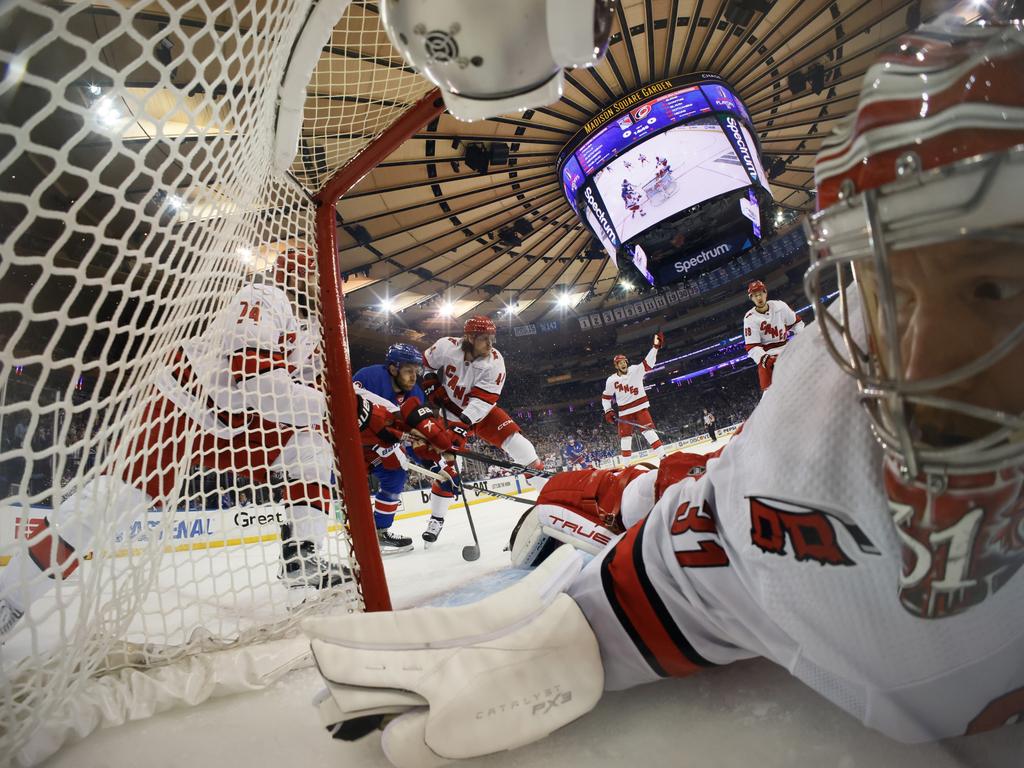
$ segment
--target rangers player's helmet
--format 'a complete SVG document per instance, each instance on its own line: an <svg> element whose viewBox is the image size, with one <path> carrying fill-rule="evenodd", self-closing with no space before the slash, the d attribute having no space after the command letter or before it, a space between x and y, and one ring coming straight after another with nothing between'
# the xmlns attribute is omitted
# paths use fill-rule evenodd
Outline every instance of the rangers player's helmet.
<svg viewBox="0 0 1024 768"><path fill-rule="evenodd" d="M464 335L468 337L480 334L494 335L497 331L494 323L488 316L478 315L470 318L465 322L464 329Z"/></svg>
<svg viewBox="0 0 1024 768"><path fill-rule="evenodd" d="M755 280L750 282L748 286L747 291L748 296L752 296L756 292L767 292L767 288L763 282L759 280Z"/></svg>
<svg viewBox="0 0 1024 768"><path fill-rule="evenodd" d="M620 361L624 362L628 362L628 358L624 355L620 354L613 357L613 366L617 368Z"/></svg>
<svg viewBox="0 0 1024 768"><path fill-rule="evenodd" d="M612 25L614 0L420 0L385 0L381 7L381 20L393 45L414 68L440 88L449 113L460 120L479 120L555 103L562 95L563 67L592 66L600 61L606 50Z"/></svg>
<svg viewBox="0 0 1024 768"><path fill-rule="evenodd" d="M397 343L390 346L387 351L385 357L385 363L398 365L405 364L413 364L421 367L423 363L423 357L421 352L413 345L406 343Z"/></svg>
<svg viewBox="0 0 1024 768"><path fill-rule="evenodd" d="M805 222L813 262L804 279L810 302L819 307L827 290L823 281L825 271L838 275L840 312L820 312L818 324L831 355L857 382L877 436L906 479L925 474L936 487L942 487L950 475L983 472L1019 463L1024 453L1024 422L1019 409L1004 392L1000 408L976 399L985 394L971 384L980 374L1021 359L1024 328L1019 291L1024 218L1020 197L1024 184L1024 35L1020 23L961 25L948 16L903 37L894 50L866 72L857 110L824 140L815 164L818 212ZM1012 258L1006 275L992 275L971 291L985 290L1005 308L1004 321L978 339L976 357L968 360L949 355L922 375L906 372L912 350L903 347L903 332L915 319L914 296L894 282L893 265L919 264L938 274L937 255L958 254L965 266L978 255L997 254ZM959 425L930 438L911 425L916 414L944 414L945 423ZM851 272L859 289L863 326L851 327L847 322ZM1016 301L1005 299L1009 284L1016 286Z"/></svg>

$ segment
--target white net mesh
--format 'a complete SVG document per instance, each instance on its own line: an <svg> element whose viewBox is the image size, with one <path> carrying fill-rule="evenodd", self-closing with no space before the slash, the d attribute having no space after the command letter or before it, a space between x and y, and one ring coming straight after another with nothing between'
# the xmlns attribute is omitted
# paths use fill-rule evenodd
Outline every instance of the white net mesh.
<svg viewBox="0 0 1024 768"><path fill-rule="evenodd" d="M54 747L29 747L41 723L53 724L95 677L118 669L157 667L195 654L295 634L298 619L314 610L361 608L360 583L342 517L322 381L315 261L306 257L314 238L314 207L302 185L314 191L429 88L391 51L371 4L352 4L320 58L307 101L298 156L288 176L273 173L277 90L312 2L303 0L174 2L106 4L22 2L0 8L3 122L0 126L0 567L0 753L30 763Z"/></svg>

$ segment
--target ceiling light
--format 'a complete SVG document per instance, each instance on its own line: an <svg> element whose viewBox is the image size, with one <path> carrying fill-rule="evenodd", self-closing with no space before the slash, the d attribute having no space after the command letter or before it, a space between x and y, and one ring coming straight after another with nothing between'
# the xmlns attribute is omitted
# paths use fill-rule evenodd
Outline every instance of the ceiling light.
<svg viewBox="0 0 1024 768"><path fill-rule="evenodd" d="M563 308L568 308L572 306L573 301L572 296L568 293L563 293L559 295L557 301L558 305Z"/></svg>
<svg viewBox="0 0 1024 768"><path fill-rule="evenodd" d="M620 284L624 290L632 290L634 287L631 282L627 280L623 280Z"/></svg>
<svg viewBox="0 0 1024 768"><path fill-rule="evenodd" d="M242 247L237 250L237 253L241 261L245 264L251 264L253 259L253 253L251 249L244 247Z"/></svg>
<svg viewBox="0 0 1024 768"><path fill-rule="evenodd" d="M380 310L386 314L391 312L393 308L393 302L388 296L380 300Z"/></svg>
<svg viewBox="0 0 1024 768"><path fill-rule="evenodd" d="M112 127L123 118L121 114L114 106L110 98L104 97L95 102L94 107L97 119L103 127Z"/></svg>
<svg viewBox="0 0 1024 768"><path fill-rule="evenodd" d="M443 317L451 317L454 312L454 306L450 301L445 301L440 305L439 310L439 315Z"/></svg>
<svg viewBox="0 0 1024 768"><path fill-rule="evenodd" d="M168 205L174 210L180 210L184 204L184 200L180 196L172 194L168 196L167 201Z"/></svg>
<svg viewBox="0 0 1024 768"><path fill-rule="evenodd" d="M102 93L102 88L98 85L93 83L89 83L87 87L88 92L92 95L99 97Z"/></svg>

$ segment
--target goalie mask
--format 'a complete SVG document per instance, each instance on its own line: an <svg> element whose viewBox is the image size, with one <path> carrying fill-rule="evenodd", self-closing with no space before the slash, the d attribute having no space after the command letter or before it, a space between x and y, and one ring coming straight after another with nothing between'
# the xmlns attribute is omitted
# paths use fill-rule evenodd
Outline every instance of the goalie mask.
<svg viewBox="0 0 1024 768"><path fill-rule="evenodd" d="M613 0L387 0L382 4L381 19L392 43L410 65L441 89L448 112L460 120L473 121L552 104L562 96L563 68L595 65L604 55L611 30Z"/></svg>
<svg viewBox="0 0 1024 768"><path fill-rule="evenodd" d="M1018 25L925 27L901 39L895 52L868 69L857 111L823 145L815 166L819 212L806 222L813 261L805 279L808 295L816 306L824 298L823 273L831 267L839 272L840 319L819 312L819 324L832 356L856 379L877 435L905 478L928 474L934 484L950 474L995 470L1020 463L1024 453L1024 211L1019 197L1024 183L1024 33ZM861 294L863 328L852 328L845 311L851 273Z"/></svg>
<svg viewBox="0 0 1024 768"><path fill-rule="evenodd" d="M965 611L996 593L1024 564L1024 292L1024 92L1024 31L1019 24L923 27L900 40L895 51L867 70L857 111L823 144L815 165L819 212L805 222L812 256L804 285L813 304L820 307L825 295L824 273L835 271L840 294L837 312L818 312L818 324L831 355L856 381L877 438L885 450L885 491L901 548L898 598L907 612L924 619L938 619ZM860 312L851 306L852 290L859 292Z"/></svg>

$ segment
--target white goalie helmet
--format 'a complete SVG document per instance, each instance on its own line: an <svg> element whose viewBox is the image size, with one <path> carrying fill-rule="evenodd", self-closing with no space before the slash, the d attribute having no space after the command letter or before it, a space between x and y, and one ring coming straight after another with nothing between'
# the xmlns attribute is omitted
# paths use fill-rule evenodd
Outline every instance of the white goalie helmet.
<svg viewBox="0 0 1024 768"><path fill-rule="evenodd" d="M835 270L840 290L840 316L819 312L819 325L829 350L843 369L856 378L878 439L910 478L922 472L933 478L1018 466L1024 456L1024 398L1018 376L1024 349L1024 270L1024 208L1019 201L1024 180L1024 29L1019 22L962 26L940 23L909 33L866 74L857 111L824 142L815 164L818 212L806 222L812 264L804 282L815 305L824 300L826 271ZM923 291L954 300L963 320L956 328L924 329ZM862 300L863 334L851 326L846 309L851 271ZM945 306L945 316L954 318L952 306ZM939 342L924 355L925 343Z"/></svg>
<svg viewBox="0 0 1024 768"><path fill-rule="evenodd" d="M381 8L381 19L391 41L410 65L440 88L449 113L460 120L473 121L552 104L562 96L563 68L595 65L604 56L611 30L614 0L385 0Z"/></svg>

